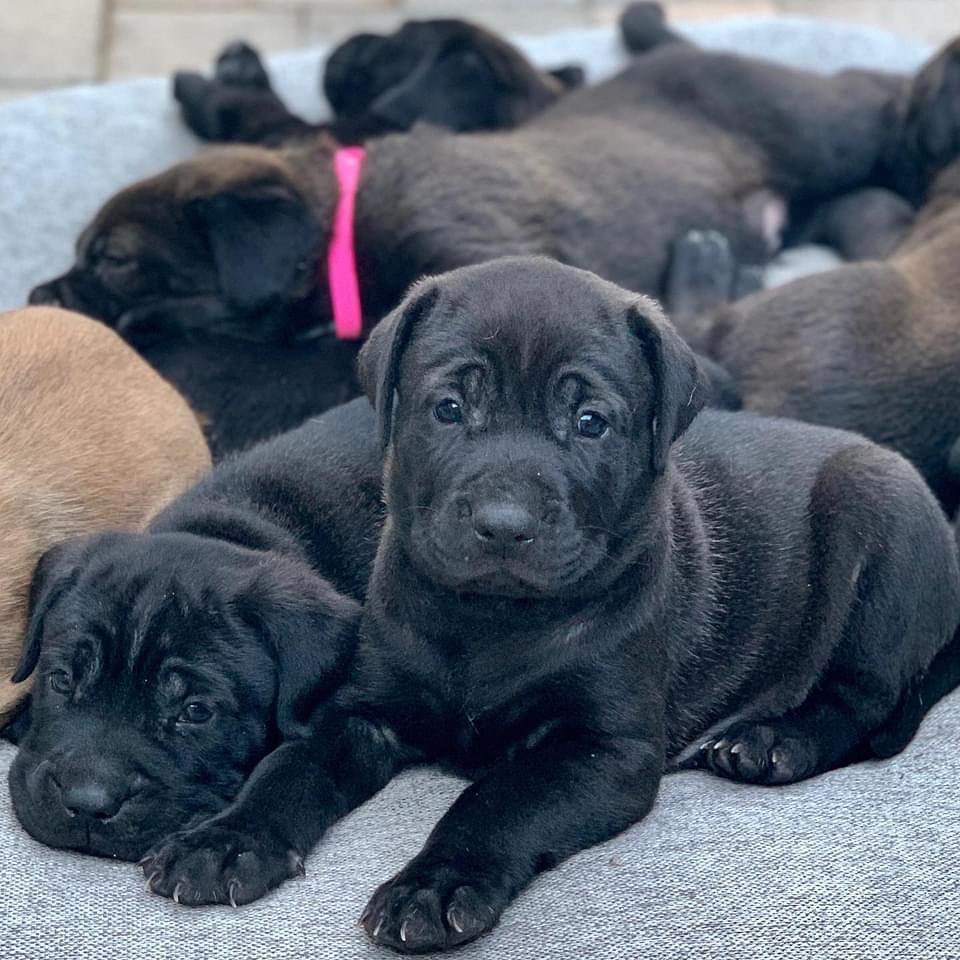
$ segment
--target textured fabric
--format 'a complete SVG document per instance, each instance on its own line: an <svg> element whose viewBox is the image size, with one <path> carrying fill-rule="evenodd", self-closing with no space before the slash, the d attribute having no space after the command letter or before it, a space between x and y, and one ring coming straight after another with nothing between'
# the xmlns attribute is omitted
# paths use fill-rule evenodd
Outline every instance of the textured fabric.
<svg viewBox="0 0 960 960"><path fill-rule="evenodd" d="M647 820L611 842L582 853L536 881L505 914L498 929L459 955L494 960L674 960L948 960L960 958L960 886L956 865L960 825L960 697L955 696L928 717L916 742L895 760L847 768L792 787L760 788L732 784L696 772L666 777L656 808ZM14 822L6 790L0 797L0 953L5 960L97 960L116 958L196 960L350 960L391 956L368 943L356 922L371 892L415 854L433 824L453 800L461 784L431 770L406 774L336 827L307 862L307 877L246 908L184 908L145 892L141 873L135 867L47 849L27 838ZM14 750L0 749L0 764L5 772Z"/></svg>
<svg viewBox="0 0 960 960"><path fill-rule="evenodd" d="M652 816L614 841L585 852L540 879L510 908L493 934L458 953L466 960L563 960L577 958L737 960L953 960L960 957L960 889L956 858L960 833L960 697L954 696L929 717L914 745L890 762L848 768L794 787L765 789L734 785L697 773L668 777ZM51 850L32 842L15 823L6 789L0 791L0 960L161 960L345 960L391 956L367 943L356 921L370 893L411 857L462 785L431 770L404 775L333 830L307 864L307 877L248 907L189 910L148 894L135 867ZM189 154L196 145L180 126L165 80L146 80L100 88L78 88L7 104L0 111L0 306L18 305L32 285L67 266L76 233L106 196L119 187ZM921 47L874 31L789 21L735 22L690 31L699 41L828 71L853 64L911 70L927 52ZM609 30L561 34L523 44L541 63L585 62L594 79L615 69L622 57ZM320 50L274 60L281 93L302 113L317 117L315 79ZM0 746L0 770L4 778L14 750Z"/></svg>

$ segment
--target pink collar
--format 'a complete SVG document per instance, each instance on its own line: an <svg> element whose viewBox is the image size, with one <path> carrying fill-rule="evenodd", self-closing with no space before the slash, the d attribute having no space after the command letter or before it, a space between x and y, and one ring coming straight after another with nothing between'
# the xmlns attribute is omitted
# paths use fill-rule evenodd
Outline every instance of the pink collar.
<svg viewBox="0 0 960 960"><path fill-rule="evenodd" d="M334 168L339 188L339 196L335 213L332 236L327 256L328 283L333 312L334 327L336 338L346 340L359 339L363 333L362 311L354 245L354 216L356 195L365 154L363 147L347 147L338 149L333 156Z"/></svg>

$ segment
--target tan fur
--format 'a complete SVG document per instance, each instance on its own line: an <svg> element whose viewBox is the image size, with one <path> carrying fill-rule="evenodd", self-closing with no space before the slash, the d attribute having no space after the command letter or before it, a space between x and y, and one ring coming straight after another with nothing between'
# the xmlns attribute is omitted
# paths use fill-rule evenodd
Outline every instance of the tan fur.
<svg viewBox="0 0 960 960"><path fill-rule="evenodd" d="M25 627L30 580L38 559L50 547L74 535L110 528L137 528L197 479L210 464L209 453L198 423L183 398L114 333L96 321L57 308L33 307L0 315L0 707L0 719L26 694L29 683L14 686L8 680L19 658Z"/></svg>

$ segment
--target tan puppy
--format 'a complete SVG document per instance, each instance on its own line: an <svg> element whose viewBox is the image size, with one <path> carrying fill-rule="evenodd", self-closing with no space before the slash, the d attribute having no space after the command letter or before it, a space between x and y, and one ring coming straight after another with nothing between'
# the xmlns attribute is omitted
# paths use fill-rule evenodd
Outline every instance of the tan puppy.
<svg viewBox="0 0 960 960"><path fill-rule="evenodd" d="M12 685L9 680L20 654L32 574L41 555L50 547L71 536L105 528L138 527L203 473L211 461L200 427L184 399L114 333L97 321L57 308L33 307L0 315L0 707L0 724L28 691L28 684Z"/></svg>

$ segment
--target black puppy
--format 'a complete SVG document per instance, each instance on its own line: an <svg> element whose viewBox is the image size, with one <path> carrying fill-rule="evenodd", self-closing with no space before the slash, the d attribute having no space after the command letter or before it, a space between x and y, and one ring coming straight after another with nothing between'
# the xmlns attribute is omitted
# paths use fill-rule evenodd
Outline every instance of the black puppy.
<svg viewBox="0 0 960 960"><path fill-rule="evenodd" d="M296 427L336 405L347 402L361 393L355 374L356 358L360 345L357 341L337 340L332 334L293 344L279 343L252 344L229 337L216 338L200 335L188 340L175 338L131 337L132 346L165 378L177 388L197 414L215 461ZM739 396L729 375L715 364L712 375L718 386L718 405L728 408L739 407Z"/></svg>
<svg viewBox="0 0 960 960"><path fill-rule="evenodd" d="M284 746L304 733L314 704L342 681L352 652L359 612L381 518L380 457L371 407L364 398L219 468L159 515L145 533L110 533L71 541L44 556L35 579L29 633L16 680L37 672L28 725L9 776L14 809L25 828L42 843L135 860L169 833L218 814L246 786L284 762ZM292 849L270 850L258 845L259 817L237 839L250 852L219 896L237 903L253 899L302 866Z"/></svg>
<svg viewBox="0 0 960 960"><path fill-rule="evenodd" d="M301 856L334 820L362 802L410 762L439 761L475 778L410 865L376 892L362 918L372 939L410 953L445 948L473 939L493 926L505 906L537 873L631 825L651 809L664 768L702 765L724 776L765 784L790 783L858 757L901 747L919 720L923 676L960 619L960 580L952 534L927 487L904 460L852 434L734 414L707 414L691 426L702 402L696 360L652 302L578 270L537 258L513 258L423 281L373 333L361 355L361 377L380 411L388 516L371 577L357 657L347 683L315 719L314 734L282 774L245 792L232 815L242 824L270 809L257 841L286 852L293 822ZM162 843L145 867L157 892L189 891L190 902L218 901L230 881L223 851L242 849L246 839L201 826Z"/></svg>
<svg viewBox="0 0 960 960"><path fill-rule="evenodd" d="M322 89L336 117L330 124L310 124L290 112L272 88L268 74L257 52L245 43L233 43L218 56L212 81L193 71L174 75L174 95L180 104L185 122L201 138L214 141L270 144L325 131L341 144L357 144L377 135L406 130L419 121L457 131L509 128L520 124L583 81L583 71L573 66L551 71L539 71L509 42L477 25L456 18L406 22L391 35L358 34L335 48L326 61Z"/></svg>

